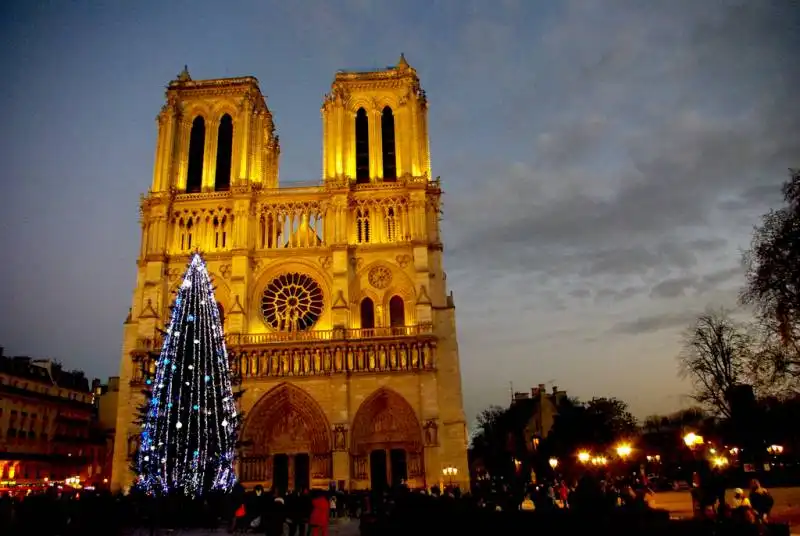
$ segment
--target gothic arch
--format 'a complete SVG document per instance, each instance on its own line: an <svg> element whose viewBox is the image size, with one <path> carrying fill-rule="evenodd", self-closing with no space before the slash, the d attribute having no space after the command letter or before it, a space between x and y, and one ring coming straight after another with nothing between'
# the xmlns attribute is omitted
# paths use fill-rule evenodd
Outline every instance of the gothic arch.
<svg viewBox="0 0 800 536"><path fill-rule="evenodd" d="M230 188L232 171L233 155L234 124L232 115L226 113L222 115L216 124L217 132L217 151L215 157L215 190L220 191L225 191Z"/></svg>
<svg viewBox="0 0 800 536"><path fill-rule="evenodd" d="M419 421L412 407L404 397L392 389L381 387L362 402L353 420L351 438L351 450L353 454L362 456L367 454L374 449L383 449L402 448L410 452L420 452L422 448L422 433Z"/></svg>
<svg viewBox="0 0 800 536"><path fill-rule="evenodd" d="M363 96L353 97L351 96L346 102L346 106L352 115L352 118L355 119L356 114L359 109L362 108L368 112L374 109L373 102L370 98Z"/></svg>
<svg viewBox="0 0 800 536"><path fill-rule="evenodd" d="M354 151L356 170L356 183L369 183L372 175L371 165L370 128L370 116L369 109L362 106L357 109L353 120L354 138L355 142Z"/></svg>
<svg viewBox="0 0 800 536"><path fill-rule="evenodd" d="M396 140L396 123L394 111L389 105L385 105L382 109L380 118L381 124L381 143L382 165L383 167L382 174L384 181L395 181L397 177Z"/></svg>
<svg viewBox="0 0 800 536"><path fill-rule="evenodd" d="M225 102L215 107L212 116L215 124L219 124L220 121L225 114L230 115L233 120L234 126L235 126L237 118L238 112L237 108L234 104L229 102Z"/></svg>
<svg viewBox="0 0 800 536"><path fill-rule="evenodd" d="M320 405L306 392L297 386L287 383L282 383L264 394L256 403L245 420L242 436L242 442L252 455L267 455L281 453L308 453L314 455L324 455L330 453L332 448L330 425Z"/></svg>

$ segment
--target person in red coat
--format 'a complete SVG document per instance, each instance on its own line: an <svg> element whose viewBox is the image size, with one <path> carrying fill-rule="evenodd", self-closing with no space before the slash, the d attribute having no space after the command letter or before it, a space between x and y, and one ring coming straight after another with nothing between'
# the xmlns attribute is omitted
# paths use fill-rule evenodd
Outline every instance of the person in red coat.
<svg viewBox="0 0 800 536"><path fill-rule="evenodd" d="M311 536L328 536L329 512L329 502L325 495L319 492L312 500L312 509L309 524L311 528Z"/></svg>

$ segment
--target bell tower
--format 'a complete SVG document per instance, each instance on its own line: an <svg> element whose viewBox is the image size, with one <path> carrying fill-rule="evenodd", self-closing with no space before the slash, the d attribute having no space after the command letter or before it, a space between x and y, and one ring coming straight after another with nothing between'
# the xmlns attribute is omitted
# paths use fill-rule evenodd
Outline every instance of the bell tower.
<svg viewBox="0 0 800 536"><path fill-rule="evenodd" d="M278 159L280 151L272 116L260 91L256 77L248 77L193 81L186 68L169 84L166 93L166 102L157 118L159 128L151 192L197 193L229 190L232 184L256 183L266 188L278 188Z"/></svg>
<svg viewBox="0 0 800 536"><path fill-rule="evenodd" d="M397 181L400 177L411 176L415 177L424 176L430 179L430 163L427 124L427 101L416 72L402 54L397 65L384 70L367 72L341 71L336 74L330 93L326 95L322 107L323 152L322 175L326 182L332 180L353 182L360 184Z"/></svg>

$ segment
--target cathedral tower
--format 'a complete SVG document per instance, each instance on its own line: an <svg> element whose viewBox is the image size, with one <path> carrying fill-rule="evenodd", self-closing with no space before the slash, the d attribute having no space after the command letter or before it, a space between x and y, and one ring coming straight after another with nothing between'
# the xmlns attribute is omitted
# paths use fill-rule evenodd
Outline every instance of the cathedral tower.
<svg viewBox="0 0 800 536"><path fill-rule="evenodd" d="M440 483L445 467L458 470L452 481L467 485L466 433L452 295L447 294L439 222L441 189L438 180L431 180L427 130L427 100L414 70L402 56L396 66L373 72L338 72L322 105L323 156L321 181L317 186L278 187L279 145L270 113L254 77L193 81L185 70L167 87L167 103L158 117L159 131L152 188L141 202L142 242L131 311L125 323L113 482L117 489L132 481L127 462L136 445L138 430L132 423L143 386L152 373L160 347L159 329L167 322L173 292L191 250L203 251L218 291L230 361L245 390L240 402L245 418L237 465L241 482L287 488L326 487L332 482L351 489L373 488L403 481L420 488Z"/></svg>

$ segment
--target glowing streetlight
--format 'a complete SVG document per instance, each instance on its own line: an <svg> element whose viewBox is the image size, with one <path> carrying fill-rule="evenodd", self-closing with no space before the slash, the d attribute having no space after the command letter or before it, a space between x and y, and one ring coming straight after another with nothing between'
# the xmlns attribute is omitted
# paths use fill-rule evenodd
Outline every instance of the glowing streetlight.
<svg viewBox="0 0 800 536"><path fill-rule="evenodd" d="M587 463L590 461L591 457L590 453L586 451L582 451L578 453L578 460L582 463Z"/></svg>
<svg viewBox="0 0 800 536"><path fill-rule="evenodd" d="M458 471L459 470L455 467L451 466L447 466L442 469L442 471L443 475L448 476L449 476L449 483L451 487L453 482L453 477L457 475Z"/></svg>
<svg viewBox="0 0 800 536"><path fill-rule="evenodd" d="M698 435L693 432L690 432L685 435L683 439L687 447L692 448L698 445L703 444L704 440L703 437Z"/></svg>
<svg viewBox="0 0 800 536"><path fill-rule="evenodd" d="M555 470L559 463L558 459L551 457L549 460L549 464L553 470Z"/></svg>
<svg viewBox="0 0 800 536"><path fill-rule="evenodd" d="M632 454L632 447L628 443L623 443L617 446L616 451L617 455L624 460L625 459Z"/></svg>
<svg viewBox="0 0 800 536"><path fill-rule="evenodd" d="M729 462L727 458L723 456L717 456L712 459L714 467L720 468L728 465Z"/></svg>
<svg viewBox="0 0 800 536"><path fill-rule="evenodd" d="M780 445L774 444L770 445L767 449L768 453L772 455L778 455L783 453L784 449L784 447Z"/></svg>

